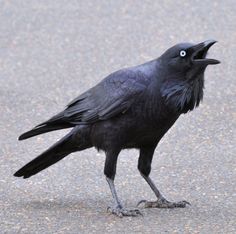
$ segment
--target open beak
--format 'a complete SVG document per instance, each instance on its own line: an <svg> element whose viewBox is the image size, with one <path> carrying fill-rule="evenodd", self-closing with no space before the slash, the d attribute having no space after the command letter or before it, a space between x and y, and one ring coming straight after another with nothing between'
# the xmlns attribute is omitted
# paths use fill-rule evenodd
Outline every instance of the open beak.
<svg viewBox="0 0 236 234"><path fill-rule="evenodd" d="M194 64L206 66L212 64L212 65L217 64L221 63L220 62L219 60L206 58L207 53L210 47L216 43L218 41L212 40L207 40L207 41L200 43L191 47L192 56L191 59Z"/></svg>

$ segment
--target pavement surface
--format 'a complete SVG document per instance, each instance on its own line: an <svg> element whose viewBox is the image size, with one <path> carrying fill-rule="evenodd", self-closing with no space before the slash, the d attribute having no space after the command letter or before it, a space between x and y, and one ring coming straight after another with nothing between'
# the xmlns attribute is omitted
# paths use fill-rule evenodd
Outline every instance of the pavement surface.
<svg viewBox="0 0 236 234"><path fill-rule="evenodd" d="M1 114L0 127L0 233L236 233L236 169L235 131L236 123L236 41L236 5L234 0L216 1L170 1L118 0L72 1L60 0L55 1L41 0L7 1L1 0L0 5L0 110ZM18 143L17 138L20 134L62 110L67 103L79 94L95 84L111 72L120 68L139 64L157 57L167 48L179 42L200 42L208 39L215 39L220 42L210 50L210 56L222 60L221 65L207 68L204 101L200 108L189 114L182 116L163 139L155 153L151 176L165 196L171 200L187 199L193 205L184 209L142 209L143 217L121 219L107 213L105 208L112 203L111 195L103 174L104 154L91 149L71 155L45 171L27 180L12 177L14 172L64 135L66 131L54 132ZM129 207L134 207L140 199L155 199L151 191L136 169L138 152L134 150L121 152L119 160L116 181L117 189L123 203Z"/></svg>

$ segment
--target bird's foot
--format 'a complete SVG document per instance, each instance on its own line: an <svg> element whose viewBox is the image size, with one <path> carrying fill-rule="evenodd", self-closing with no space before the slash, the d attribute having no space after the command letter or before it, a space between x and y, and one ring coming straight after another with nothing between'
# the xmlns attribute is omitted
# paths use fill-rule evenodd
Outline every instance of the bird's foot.
<svg viewBox="0 0 236 234"><path fill-rule="evenodd" d="M185 205L191 205L190 203L184 200L183 201L175 202L170 202L163 198L161 199L160 199L156 201L150 201L142 200L138 202L137 206L141 205L139 204L144 204L144 208L183 208L187 206Z"/></svg>
<svg viewBox="0 0 236 234"><path fill-rule="evenodd" d="M135 216L142 215L142 214L139 209L135 208L137 209L127 209L120 206L115 206L117 207L108 207L107 210L108 212L117 216L121 218L124 216L133 216L133 217Z"/></svg>

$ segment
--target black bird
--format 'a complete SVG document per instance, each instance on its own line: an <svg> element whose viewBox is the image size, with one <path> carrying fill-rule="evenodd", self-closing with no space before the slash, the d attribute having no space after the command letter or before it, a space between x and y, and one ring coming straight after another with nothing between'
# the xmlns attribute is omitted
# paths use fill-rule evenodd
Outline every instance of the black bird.
<svg viewBox="0 0 236 234"><path fill-rule="evenodd" d="M118 155L122 149L134 148L139 149L140 153L138 161L138 169L157 197L157 201L153 202L142 200L139 204L143 202L146 207L172 208L177 207L184 207L189 203L185 201L175 202L167 201L158 190L149 176L151 169L151 164L155 148L164 135L182 114L192 110L197 107L203 98L204 78L204 74L206 67L210 64L216 64L220 63L218 60L206 58L207 50L217 41L209 40L198 44L183 43L173 46L158 58L138 66L122 69L111 74L94 87L82 94L67 105L66 109L45 122L41 123L31 130L21 135L18 140L23 140L40 134L56 130L68 128L73 128L70 132L60 140L36 158L17 171L14 175L18 177L28 178L34 175L62 159L71 153L89 148L94 147L105 152L106 156L104 172L116 205L109 208L110 212L119 216L133 216L141 214L138 209L127 209L123 207L117 195L114 183Z"/></svg>

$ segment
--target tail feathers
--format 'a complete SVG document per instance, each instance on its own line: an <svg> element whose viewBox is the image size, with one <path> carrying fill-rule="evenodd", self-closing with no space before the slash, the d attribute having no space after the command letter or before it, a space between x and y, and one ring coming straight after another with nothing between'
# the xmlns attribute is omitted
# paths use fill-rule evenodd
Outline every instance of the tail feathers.
<svg viewBox="0 0 236 234"><path fill-rule="evenodd" d="M51 147L36 158L27 164L15 173L14 176L19 177L28 178L33 175L34 175L50 166L54 164L69 154L76 151L76 145L73 141L72 136L72 131L64 137L59 141L56 143Z"/></svg>

